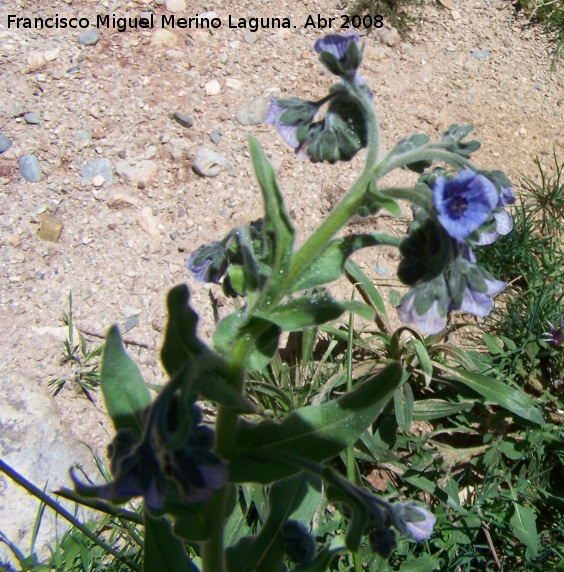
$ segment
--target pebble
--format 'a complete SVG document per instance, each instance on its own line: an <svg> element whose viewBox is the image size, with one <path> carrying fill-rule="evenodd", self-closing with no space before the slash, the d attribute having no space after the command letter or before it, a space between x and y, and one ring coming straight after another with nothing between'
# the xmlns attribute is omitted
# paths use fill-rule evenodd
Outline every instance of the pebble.
<svg viewBox="0 0 564 572"><path fill-rule="evenodd" d="M256 33L252 32L248 32L244 34L243 38L246 43L251 45L255 43L258 39L258 35Z"/></svg>
<svg viewBox="0 0 564 572"><path fill-rule="evenodd" d="M210 133L210 137L211 141L215 144L218 144L221 138L221 133L217 128Z"/></svg>
<svg viewBox="0 0 564 572"><path fill-rule="evenodd" d="M383 28L377 29L376 33L379 38L381 42L390 47L400 46L401 40L399 33L396 28L390 27L392 28Z"/></svg>
<svg viewBox="0 0 564 572"><path fill-rule="evenodd" d="M86 130L79 132L77 135L77 139L80 141L84 142L88 142L92 140L92 131L90 130Z"/></svg>
<svg viewBox="0 0 564 572"><path fill-rule="evenodd" d="M92 29L79 35L78 39L78 43L82 45L88 46L92 46L97 44L100 39L100 33L98 29Z"/></svg>
<svg viewBox="0 0 564 572"><path fill-rule="evenodd" d="M471 52L471 56L476 59L484 59L490 56L491 56L491 52L487 50L476 50Z"/></svg>
<svg viewBox="0 0 564 572"><path fill-rule="evenodd" d="M204 177L214 177L220 174L225 169L229 169L230 172L234 172L234 167L233 163L220 154L212 150L203 148L199 150L194 157L192 165L193 171L197 174Z"/></svg>
<svg viewBox="0 0 564 572"><path fill-rule="evenodd" d="M268 100L259 96L254 99L243 108L237 112L235 116L241 125L245 126L263 123L266 116L269 104Z"/></svg>
<svg viewBox="0 0 564 572"><path fill-rule="evenodd" d="M112 184L113 178L113 169L110 160L106 158L99 158L85 165L82 169L82 184L88 184L98 175L102 176L105 180L104 187L108 187Z"/></svg>
<svg viewBox="0 0 564 572"><path fill-rule="evenodd" d="M240 80L233 78L226 78L225 82L226 86L232 89L238 90L241 89L243 84Z"/></svg>
<svg viewBox="0 0 564 572"><path fill-rule="evenodd" d="M183 114L179 112L175 111L170 114L169 115L170 118L175 121L179 124L184 127L189 128L193 126L193 119L190 117Z"/></svg>
<svg viewBox="0 0 564 572"><path fill-rule="evenodd" d="M161 236L158 228L158 224L156 219L153 214L151 207L145 206L141 211L141 212L136 219L137 223L142 230L157 242L161 242Z"/></svg>
<svg viewBox="0 0 564 572"><path fill-rule="evenodd" d="M36 182L40 181L42 177L39 159L34 155L27 154L20 157L18 164L19 170L21 174L27 181L32 182Z"/></svg>
<svg viewBox="0 0 564 572"><path fill-rule="evenodd" d="M60 236L62 231L63 225L62 221L55 216L50 214L44 214L41 218L40 227L38 232L38 236L41 240L51 242L57 242Z"/></svg>
<svg viewBox="0 0 564 572"><path fill-rule="evenodd" d="M0 154L5 152L6 151L11 147L13 143L12 140L5 136L1 134L0 135Z"/></svg>
<svg viewBox="0 0 564 572"><path fill-rule="evenodd" d="M24 120L27 124L38 125L39 125L40 121L40 113L36 112L28 112L23 115Z"/></svg>
<svg viewBox="0 0 564 572"><path fill-rule="evenodd" d="M91 180L91 184L95 187L101 187L106 182L105 178L101 175L99 174L94 176Z"/></svg>
<svg viewBox="0 0 564 572"><path fill-rule="evenodd" d="M154 47L176 47L179 43L179 39L177 35L173 32L163 28L159 28L154 31L153 36L151 40L150 45Z"/></svg>
<svg viewBox="0 0 564 572"><path fill-rule="evenodd" d="M540 91L542 91L544 89L542 84L538 83L535 83L534 86L534 88Z"/></svg>
<svg viewBox="0 0 564 572"><path fill-rule="evenodd" d="M158 170L158 166L156 162L145 159L132 166L130 165L128 161L120 161L115 164L116 173L124 177L127 183L137 186L141 185L144 187L150 185L155 181Z"/></svg>
<svg viewBox="0 0 564 572"><path fill-rule="evenodd" d="M138 325L139 321L137 317L135 316L131 316L129 317L128 317L125 323L125 331L129 331Z"/></svg>
<svg viewBox="0 0 564 572"><path fill-rule="evenodd" d="M35 51L36 52L31 52L28 56L27 60L28 66L30 72L36 71L46 65L46 60L43 53Z"/></svg>
<svg viewBox="0 0 564 572"><path fill-rule="evenodd" d="M166 0L165 4L167 11L175 13L184 11L187 7L185 0Z"/></svg>
<svg viewBox="0 0 564 572"><path fill-rule="evenodd" d="M211 96L219 94L221 90L219 82L216 80L212 80L208 82L207 82L204 87L206 94Z"/></svg>

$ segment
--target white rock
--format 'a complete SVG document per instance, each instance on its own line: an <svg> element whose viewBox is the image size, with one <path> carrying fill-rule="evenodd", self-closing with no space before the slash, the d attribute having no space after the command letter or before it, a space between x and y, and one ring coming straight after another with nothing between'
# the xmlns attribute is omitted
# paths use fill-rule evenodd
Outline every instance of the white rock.
<svg viewBox="0 0 564 572"><path fill-rule="evenodd" d="M243 85L241 81L234 78L226 78L225 82L226 86L230 88L231 89L237 90L241 89L242 85Z"/></svg>
<svg viewBox="0 0 564 572"><path fill-rule="evenodd" d="M160 233L158 229L158 223L153 214L151 207L148 206L143 208L136 220L137 223L142 230L152 238L157 241L161 242L161 237Z"/></svg>
<svg viewBox="0 0 564 572"><path fill-rule="evenodd" d="M219 94L221 90L220 87L219 82L216 80L212 80L208 82L207 82L204 87L206 94L211 96Z"/></svg>
<svg viewBox="0 0 564 572"><path fill-rule="evenodd" d="M154 31L151 41L150 45L157 48L162 47L176 47L180 42L179 38L174 32L165 29L159 28Z"/></svg>
<svg viewBox="0 0 564 572"><path fill-rule="evenodd" d="M185 0L166 0L165 4L167 11L175 13L184 11L187 7Z"/></svg>
<svg viewBox="0 0 564 572"><path fill-rule="evenodd" d="M42 52L35 51L29 54L27 59L29 71L32 72L37 70L45 66L47 62Z"/></svg>
<svg viewBox="0 0 564 572"><path fill-rule="evenodd" d="M103 176L98 174L91 179L91 184L95 187L101 187L106 181L106 180Z"/></svg>

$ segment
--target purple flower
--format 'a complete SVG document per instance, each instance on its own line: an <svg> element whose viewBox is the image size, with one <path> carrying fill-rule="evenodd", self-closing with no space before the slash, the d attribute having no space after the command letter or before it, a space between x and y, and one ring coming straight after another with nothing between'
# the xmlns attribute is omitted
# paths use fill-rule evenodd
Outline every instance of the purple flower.
<svg viewBox="0 0 564 572"><path fill-rule="evenodd" d="M438 220L451 237L458 239L466 238L481 226L488 221L493 210L498 204L498 195L494 184L483 175L477 175L469 169L460 173L451 182L440 176L434 183L432 193L434 205L438 213Z"/></svg>
<svg viewBox="0 0 564 572"><path fill-rule="evenodd" d="M560 323L559 327L555 327L550 321L546 321L550 327L550 331L542 334L545 340L546 341L554 344L558 348L560 348L564 342L564 315L560 319Z"/></svg>
<svg viewBox="0 0 564 572"><path fill-rule="evenodd" d="M493 213L495 227L487 230L480 233L479 240L474 244L481 246L489 245L495 242L500 235L504 236L513 230L513 220L511 216L503 207L514 204L516 199L510 187L504 187L498 199L496 209Z"/></svg>
<svg viewBox="0 0 564 572"><path fill-rule="evenodd" d="M451 300L448 307L449 311L458 310L480 317L485 317L490 313L494 305L492 297L498 294L506 287L507 283L495 279L487 272L471 262L466 258L459 256L452 264L448 282Z"/></svg>
<svg viewBox="0 0 564 572"><path fill-rule="evenodd" d="M394 525L404 535L418 541L426 540L432 535L434 526L436 522L436 517L421 503L414 501L398 502L391 505L392 513L392 517L394 521Z"/></svg>
<svg viewBox="0 0 564 572"><path fill-rule="evenodd" d="M400 319L403 323L413 324L420 330L426 334L434 334L439 332L446 327L446 319L448 300L448 293L444 277L442 274L431 280L420 284L411 288L403 298L397 308Z"/></svg>
<svg viewBox="0 0 564 572"><path fill-rule="evenodd" d="M279 100L271 99L270 105L266 115L265 122L268 125L275 126L283 139L287 144L294 148L298 148L300 144L298 137L298 131L302 126L307 127L313 120L318 110L319 105L295 98L290 100Z"/></svg>
<svg viewBox="0 0 564 572"><path fill-rule="evenodd" d="M358 44L360 39L357 33L352 31L341 34L330 34L321 39L317 40L314 47L315 51L319 54L324 51L330 53L342 67L347 64L349 45L352 42Z"/></svg>
<svg viewBox="0 0 564 572"><path fill-rule="evenodd" d="M213 241L209 243L202 245L192 253L186 261L186 265L196 280L202 283L219 283L226 271L227 267L227 263L226 250L223 242Z"/></svg>

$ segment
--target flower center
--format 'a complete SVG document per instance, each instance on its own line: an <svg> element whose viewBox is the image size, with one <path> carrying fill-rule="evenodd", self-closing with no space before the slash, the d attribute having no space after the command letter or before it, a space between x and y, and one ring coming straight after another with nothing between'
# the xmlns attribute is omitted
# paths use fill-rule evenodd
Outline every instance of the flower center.
<svg viewBox="0 0 564 572"><path fill-rule="evenodd" d="M460 195L454 195L449 202L449 209L450 215L456 218L460 218L467 210L468 202L466 198Z"/></svg>

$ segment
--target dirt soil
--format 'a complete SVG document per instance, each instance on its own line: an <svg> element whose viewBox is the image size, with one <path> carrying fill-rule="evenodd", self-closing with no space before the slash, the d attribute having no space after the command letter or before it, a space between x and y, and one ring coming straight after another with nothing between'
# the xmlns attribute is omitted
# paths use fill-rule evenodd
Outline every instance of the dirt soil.
<svg viewBox="0 0 564 572"><path fill-rule="evenodd" d="M140 345L127 346L149 384L165 382L158 356L166 321L164 296L173 285L186 282L201 317L199 334L208 341L214 325L207 287L193 281L184 264L187 257L199 244L222 237L230 228L261 217L261 202L247 150L247 133L257 136L275 168L301 242L354 180L362 165L362 154L349 164L316 165L297 159L272 128L262 124L242 126L234 115L258 96L321 98L334 80L321 66L312 44L327 31L304 26L310 16L335 17L333 31L338 31L347 6L335 0L224 1L212 0L193 2L182 12L171 11L186 1L52 1L0 0L0 133L14 142L0 157L0 375L19 370L35 381L37 391L51 391L47 381L72 375L72 366L60 364L65 329L61 319L72 291L75 327L84 332L92 349L111 324L130 327L123 337ZM483 169L503 169L514 182L517 193L522 175L538 180L535 157L550 168L554 147L561 158L564 152L564 69L549 72L550 45L539 29L527 27L505 0L445 0L447 7L429 5L419 26L400 42L392 35L367 34L362 74L373 91L382 126L384 151L410 132L424 132L437 139L451 123L472 123L483 146L473 159ZM97 390L91 403L69 382L55 399L63 424L102 454L113 432ZM103 29L96 45L80 45L77 36L86 30L58 29L43 30L8 27L8 14L27 17L89 18L91 31L98 15L139 16L142 11L155 14L155 29ZM387 286L399 287L395 278L396 254L385 249L363 254L355 258L370 276ZM217 30L167 28L168 34L160 32L162 14L188 17L213 11L223 24ZM192 170L193 157L203 148L218 152L233 164L214 177L201 177ZM233 22L252 17L290 17L291 29L230 29L229 15ZM34 153L41 163L42 180L28 183L18 171L18 157ZM114 170L112 182L102 177L83 181L82 167L98 159L109 159ZM64 225L56 243L42 240L38 234L42 219L50 212ZM385 216L365 221L363 228L400 232L406 225ZM192 127L184 127L168 116L175 111L193 119ZM28 124L21 115L26 112L40 112L40 124ZM392 184L414 180L406 171L389 177ZM230 304L216 287L212 288L225 314Z"/></svg>

